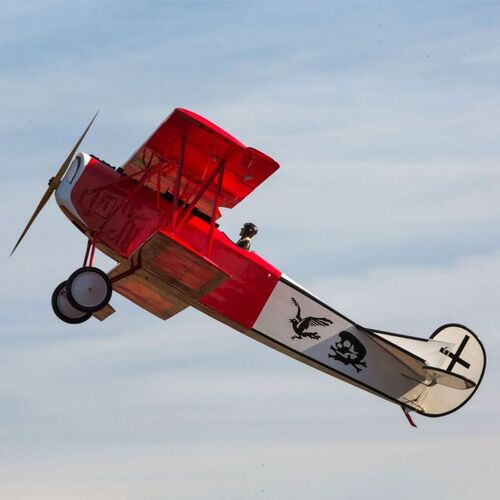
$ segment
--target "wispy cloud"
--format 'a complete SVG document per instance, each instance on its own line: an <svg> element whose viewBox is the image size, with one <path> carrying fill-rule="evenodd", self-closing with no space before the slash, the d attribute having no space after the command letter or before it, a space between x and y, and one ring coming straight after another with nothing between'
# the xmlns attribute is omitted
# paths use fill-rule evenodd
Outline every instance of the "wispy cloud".
<svg viewBox="0 0 500 500"><path fill-rule="evenodd" d="M117 2L99 6L91 2L70 8L57 1L3 5L1 13L0 148L2 155L0 217L6 258L46 185L97 107L102 111L83 148L119 165L176 106L192 107L249 144L275 157L283 167L239 207L224 212L221 228L235 237L242 221L255 220L261 229L254 243L258 252L348 316L367 326L424 336L446 321L461 321L477 332L491 355L483 385L465 409L444 419L419 419L420 429L414 434L396 407L304 366L190 310L164 323L117 296L112 299L118 312L103 324L92 321L72 329L54 319L50 307L51 290L82 262L85 242L51 203L17 252L3 267L1 284L0 423L3 446L0 456L0 496L8 498L235 498L346 497L465 498L487 496L495 483L494 454L499 437L497 391L499 343L496 339L500 237L499 106L498 5L492 4L355 3ZM97 264L107 270L112 264L101 256Z"/></svg>

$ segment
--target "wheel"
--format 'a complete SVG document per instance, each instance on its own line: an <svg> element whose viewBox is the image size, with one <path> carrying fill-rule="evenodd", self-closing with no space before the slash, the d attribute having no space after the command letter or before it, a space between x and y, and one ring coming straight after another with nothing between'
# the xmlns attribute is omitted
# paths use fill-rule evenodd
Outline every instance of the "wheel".
<svg viewBox="0 0 500 500"><path fill-rule="evenodd" d="M98 311L108 304L112 293L112 285L108 276L100 269L93 267L84 267L75 271L69 278L66 285L68 300L72 306L81 311L90 313Z"/></svg>
<svg viewBox="0 0 500 500"><path fill-rule="evenodd" d="M58 318L67 323L76 324L84 322L90 318L92 314L85 312L83 312L75 308L69 303L66 291L66 282L62 282L57 286L52 295L51 303L54 312Z"/></svg>

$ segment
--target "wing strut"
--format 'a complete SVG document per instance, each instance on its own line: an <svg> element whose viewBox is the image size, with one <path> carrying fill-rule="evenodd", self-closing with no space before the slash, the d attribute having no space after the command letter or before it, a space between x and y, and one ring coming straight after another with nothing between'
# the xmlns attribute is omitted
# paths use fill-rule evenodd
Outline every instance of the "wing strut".
<svg viewBox="0 0 500 500"><path fill-rule="evenodd" d="M186 141L186 136L182 135L180 143L180 150L179 154L178 167L175 184L174 193L174 198L172 214L171 229L173 231L176 225L176 221L178 212L178 206L180 190L182 175L184 160L184 156Z"/></svg>
<svg viewBox="0 0 500 500"><path fill-rule="evenodd" d="M210 256L213 240L213 235L215 227L215 222L218 205L218 201L222 188L222 184L224 175L224 171L225 163L223 159L220 165L218 182L216 194L213 202L213 206L208 240L206 250L206 255Z"/></svg>
<svg viewBox="0 0 500 500"><path fill-rule="evenodd" d="M198 191L195 195L193 200L189 202L188 206L185 208L178 209L180 218L176 226L172 229L172 233L179 229L186 221L192 213L196 205L201 198L208 189L214 180L217 175L223 170L225 162L221 159L218 165L210 174L200 187ZM177 211L177 207L174 206L173 209Z"/></svg>
<svg viewBox="0 0 500 500"><path fill-rule="evenodd" d="M219 202L221 196L226 163L225 159L221 158L213 169L199 187L190 194L188 200L181 199L181 189L184 167L185 149L188 137L182 136L180 143L179 157L177 165L177 171L173 193L173 202L170 217L170 226L168 231L172 236L181 228L194 211L198 202L216 182L215 192L213 197L211 218L204 255L208 257L211 252L213 241ZM160 184L160 177L164 171L172 166L172 161L159 162L155 165L151 165L151 160L143 171L136 172L142 176L136 180L137 184L124 199L122 203L117 204L111 213L99 228L99 232L91 236L96 239L116 213L131 202L140 189L144 187L148 181L156 175L157 179L156 187L157 195L157 208L159 208ZM125 181L133 176L127 176L119 181ZM93 190L107 189L109 185Z"/></svg>

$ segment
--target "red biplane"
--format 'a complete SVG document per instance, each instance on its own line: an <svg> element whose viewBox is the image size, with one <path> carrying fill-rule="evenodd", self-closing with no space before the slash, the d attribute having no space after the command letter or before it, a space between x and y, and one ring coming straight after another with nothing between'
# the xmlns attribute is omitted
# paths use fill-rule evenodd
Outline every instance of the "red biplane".
<svg viewBox="0 0 500 500"><path fill-rule="evenodd" d="M88 239L83 265L54 290L52 304L55 314L66 323L81 323L93 316L102 321L115 311L109 303L113 290L164 321L191 306L253 338L300 361L399 405L413 424L409 411L428 416L441 416L457 410L471 398L481 381L485 367L485 350L476 335L464 326L453 324L440 327L428 340L364 328L331 308L255 253L237 245L218 229L219 208L233 208L278 169L279 165L265 154L244 144L205 118L185 109L176 109L121 168L115 168L94 156L80 153L73 159L95 116L57 173L14 248L13 252L53 192L62 211ZM116 267L107 273L93 266L95 248L117 261Z"/></svg>

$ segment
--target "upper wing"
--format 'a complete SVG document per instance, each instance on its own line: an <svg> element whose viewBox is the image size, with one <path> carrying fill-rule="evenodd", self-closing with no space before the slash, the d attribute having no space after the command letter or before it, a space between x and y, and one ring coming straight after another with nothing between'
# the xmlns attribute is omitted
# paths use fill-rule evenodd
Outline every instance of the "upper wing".
<svg viewBox="0 0 500 500"><path fill-rule="evenodd" d="M273 159L258 150L248 147L214 124L202 117L188 110L177 108L172 113L143 145L125 163L122 168L127 175L135 177L153 167L163 166L160 173L153 175L144 183L151 188L172 194L175 188L180 161L182 141L185 141L179 192L181 200L187 203L200 185L224 160L225 168L218 204L219 207L232 208L280 167ZM196 208L208 215L212 214L213 202L216 197L217 186L213 182L196 204Z"/></svg>

